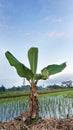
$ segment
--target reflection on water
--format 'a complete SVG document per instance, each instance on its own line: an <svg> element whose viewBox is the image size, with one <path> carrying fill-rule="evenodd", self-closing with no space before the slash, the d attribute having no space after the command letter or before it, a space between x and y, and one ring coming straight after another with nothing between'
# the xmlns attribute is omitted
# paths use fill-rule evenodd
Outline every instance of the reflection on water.
<svg viewBox="0 0 73 130"><path fill-rule="evenodd" d="M65 98L62 96L56 96L58 97L53 97L41 98L39 101L40 106L40 110L39 114L42 118L47 117L53 117L62 118L66 118L67 116L67 114L72 115L73 113L73 98Z"/></svg>
<svg viewBox="0 0 73 130"><path fill-rule="evenodd" d="M65 98L62 96L55 96L50 97L46 97L46 98L44 97L39 99L39 116L43 118L50 117L65 118L67 117L67 114L72 115L73 113L73 98ZM27 106L28 102L29 101L25 100L22 99L17 101L12 100L14 101L4 102L0 102L0 121L5 122L3 121L11 120L15 117L20 115L22 112L26 111Z"/></svg>
<svg viewBox="0 0 73 130"><path fill-rule="evenodd" d="M20 114L26 110L28 102L27 100L16 100L18 101L13 101L5 102L1 103L3 102L0 102L0 121L3 122L10 120L11 120L15 117L20 115Z"/></svg>

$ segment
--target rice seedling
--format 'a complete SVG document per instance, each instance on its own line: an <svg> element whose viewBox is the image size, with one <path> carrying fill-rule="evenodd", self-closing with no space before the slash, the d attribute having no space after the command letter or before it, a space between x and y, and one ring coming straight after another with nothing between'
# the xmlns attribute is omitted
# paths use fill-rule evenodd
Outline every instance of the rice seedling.
<svg viewBox="0 0 73 130"><path fill-rule="evenodd" d="M62 95L59 95L55 96L51 96L43 97L39 98L39 117L43 118L41 119L48 117L57 117L59 119L63 118L61 119L63 119L67 117L67 114L72 115L73 113L73 100L72 96L71 98L67 96ZM22 97L20 100L15 100L15 97L14 100L10 100L6 102L3 101L3 103L1 100L0 105L0 121L3 122L10 120L14 119L13 118L18 116L25 111L26 111L28 102L28 101L26 98L25 101Z"/></svg>

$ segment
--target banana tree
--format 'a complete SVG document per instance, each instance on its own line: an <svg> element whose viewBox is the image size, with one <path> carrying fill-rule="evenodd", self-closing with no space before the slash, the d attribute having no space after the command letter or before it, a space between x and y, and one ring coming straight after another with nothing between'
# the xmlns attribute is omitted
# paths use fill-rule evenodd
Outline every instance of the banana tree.
<svg viewBox="0 0 73 130"><path fill-rule="evenodd" d="M49 78L49 76L53 75L60 72L66 67L66 63L63 63L59 65L55 64L49 65L43 68L39 74L37 74L37 70L38 56L38 48L34 47L33 47L29 49L28 52L28 58L30 66L30 69L20 62L8 51L5 52L5 55L9 62L11 66L15 67L17 72L20 77L24 77L25 78L29 81L30 85L30 89L29 102L28 115L30 115L30 118L33 119L37 117L39 112L38 98L36 86L39 80L45 80Z"/></svg>

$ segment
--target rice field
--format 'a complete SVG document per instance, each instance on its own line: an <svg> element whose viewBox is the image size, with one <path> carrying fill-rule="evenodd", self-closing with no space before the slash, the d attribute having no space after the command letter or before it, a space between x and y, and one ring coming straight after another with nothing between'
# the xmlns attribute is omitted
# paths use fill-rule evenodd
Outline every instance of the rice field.
<svg viewBox="0 0 73 130"><path fill-rule="evenodd" d="M72 115L73 113L73 98L64 97L63 95L58 95L60 96L54 96L45 98L41 98L39 101L40 111L39 112L39 116L43 118L50 117L57 117L59 119L63 119L67 117L67 114Z"/></svg>
<svg viewBox="0 0 73 130"><path fill-rule="evenodd" d="M67 117L67 114L72 115L73 115L73 99L72 95L70 98L67 91L65 94L53 94L49 96L44 95L40 97L39 98L39 116L43 118L41 119L48 117L56 117L60 119L61 117L62 119ZM23 98L18 99L17 97L16 101L14 97L13 99L9 100L8 98L5 102L5 98L4 100L0 100L0 122L3 122L11 120L15 117L19 116L19 115L25 111L26 111L26 109L28 104L28 100L26 97L25 99Z"/></svg>
<svg viewBox="0 0 73 130"><path fill-rule="evenodd" d="M20 99L22 100L15 100L4 102L0 102L0 122L3 122L11 120L15 117L20 115L20 114L26 110L27 106L28 102L27 104L28 101L26 100Z"/></svg>

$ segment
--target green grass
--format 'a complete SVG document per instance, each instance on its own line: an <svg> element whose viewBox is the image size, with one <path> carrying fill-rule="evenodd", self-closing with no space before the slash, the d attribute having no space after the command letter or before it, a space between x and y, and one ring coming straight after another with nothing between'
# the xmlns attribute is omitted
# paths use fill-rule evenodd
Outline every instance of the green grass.
<svg viewBox="0 0 73 130"><path fill-rule="evenodd" d="M27 91L8 91L6 92L0 92L0 98L4 98L4 97L6 98L9 97L7 98L11 97L15 97L26 96L30 93Z"/></svg>
<svg viewBox="0 0 73 130"><path fill-rule="evenodd" d="M0 99L0 103L3 102L1 103L6 102L12 101L23 100L28 100L28 97L26 96L22 97L24 96L20 97L16 97L10 98L4 98Z"/></svg>
<svg viewBox="0 0 73 130"><path fill-rule="evenodd" d="M29 95L29 91L13 91L15 92L11 91L13 92L5 92L1 93L0 91L0 102L3 101L1 102L5 101L14 100L15 99L16 100L21 99L25 99L23 100L28 99ZM68 97L73 97L73 89L56 89L54 90L39 90L38 92L38 96L39 98L42 97L54 96L61 95L67 96L68 94Z"/></svg>
<svg viewBox="0 0 73 130"><path fill-rule="evenodd" d="M43 97L54 96L63 95L65 98L68 94L68 97L73 97L73 89L60 89L62 90L57 89L55 90L51 90L46 92L48 93L45 92L44 94L39 94L39 97Z"/></svg>

